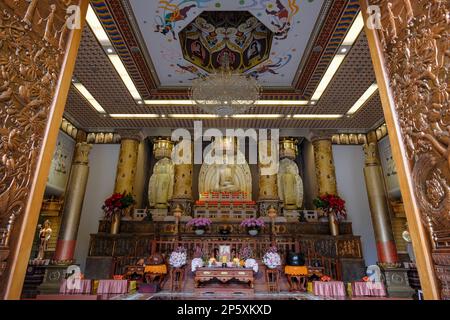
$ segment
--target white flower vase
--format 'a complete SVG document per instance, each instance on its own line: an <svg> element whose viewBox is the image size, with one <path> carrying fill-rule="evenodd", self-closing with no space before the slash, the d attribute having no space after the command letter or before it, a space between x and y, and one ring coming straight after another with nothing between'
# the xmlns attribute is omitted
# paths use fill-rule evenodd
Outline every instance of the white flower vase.
<svg viewBox="0 0 450 320"><path fill-rule="evenodd" d="M196 229L195 231L196 235L203 235L205 233L205 229Z"/></svg>

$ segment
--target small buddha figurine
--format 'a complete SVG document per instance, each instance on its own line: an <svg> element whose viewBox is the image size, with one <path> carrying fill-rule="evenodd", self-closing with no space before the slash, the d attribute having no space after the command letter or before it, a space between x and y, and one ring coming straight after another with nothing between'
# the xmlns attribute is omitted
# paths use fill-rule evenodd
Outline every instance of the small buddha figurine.
<svg viewBox="0 0 450 320"><path fill-rule="evenodd" d="M40 242L37 260L43 260L45 255L45 252L47 249L48 242L51 236L52 232L52 230L50 226L50 221L46 220L43 225L43 226L40 227L39 236Z"/></svg>

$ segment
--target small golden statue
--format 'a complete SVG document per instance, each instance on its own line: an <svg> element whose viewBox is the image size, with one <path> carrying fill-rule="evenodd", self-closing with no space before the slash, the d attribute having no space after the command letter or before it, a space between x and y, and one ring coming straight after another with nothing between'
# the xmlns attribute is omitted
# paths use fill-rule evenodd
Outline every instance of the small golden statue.
<svg viewBox="0 0 450 320"><path fill-rule="evenodd" d="M42 227L40 224L39 238L40 242L37 260L43 260L45 255L45 252L47 249L48 242L51 236L52 232L52 230L50 226L50 221L46 220L43 225Z"/></svg>

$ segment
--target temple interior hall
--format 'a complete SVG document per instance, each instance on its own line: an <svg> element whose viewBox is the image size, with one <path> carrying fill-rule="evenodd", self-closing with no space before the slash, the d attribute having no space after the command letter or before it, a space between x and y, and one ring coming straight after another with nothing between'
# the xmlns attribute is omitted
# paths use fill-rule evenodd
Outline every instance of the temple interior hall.
<svg viewBox="0 0 450 320"><path fill-rule="evenodd" d="M450 49L449 44L450 0L0 0L0 299L11 300L442 300L450 300Z"/></svg>

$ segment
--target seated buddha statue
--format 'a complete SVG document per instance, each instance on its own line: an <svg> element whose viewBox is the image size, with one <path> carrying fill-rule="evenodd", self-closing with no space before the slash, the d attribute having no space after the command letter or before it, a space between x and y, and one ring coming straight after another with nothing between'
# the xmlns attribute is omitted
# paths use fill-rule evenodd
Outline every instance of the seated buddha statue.
<svg viewBox="0 0 450 320"><path fill-rule="evenodd" d="M215 181L215 187L213 191L220 192L235 192L239 191L239 184L235 179L233 167L230 165L221 165L218 169L216 174Z"/></svg>

